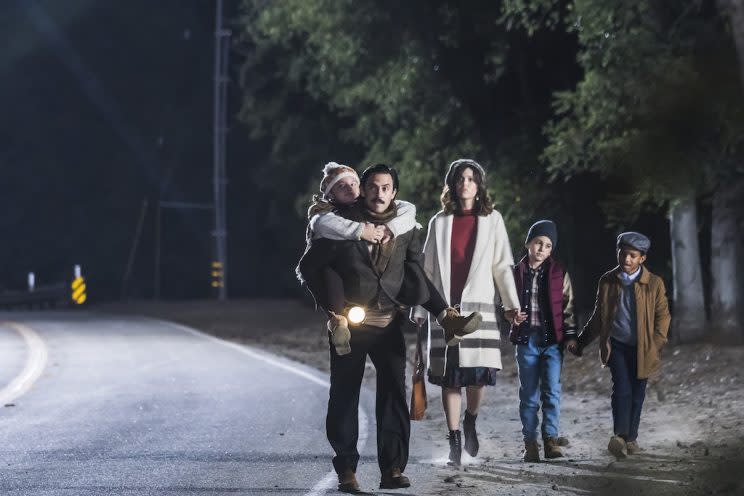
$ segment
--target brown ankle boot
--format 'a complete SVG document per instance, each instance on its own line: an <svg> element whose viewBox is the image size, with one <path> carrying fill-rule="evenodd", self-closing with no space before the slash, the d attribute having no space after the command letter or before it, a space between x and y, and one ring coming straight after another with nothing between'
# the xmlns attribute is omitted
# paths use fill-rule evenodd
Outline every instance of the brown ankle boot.
<svg viewBox="0 0 744 496"><path fill-rule="evenodd" d="M543 438L544 450L544 454L546 459L558 458L563 457L563 453L559 445L557 438L553 437Z"/></svg>
<svg viewBox="0 0 744 496"><path fill-rule="evenodd" d="M339 484L338 485L338 490L345 493L356 494L361 492L361 489L355 476L355 473L350 469L346 469L343 473L338 475Z"/></svg>
<svg viewBox="0 0 744 496"><path fill-rule="evenodd" d="M456 344L462 339L462 337L473 332L479 328L482 322L482 315L478 312L474 312L466 317L461 315L457 309L450 306L444 310L444 315L437 319L444 330L446 344L449 346Z"/></svg>
<svg viewBox="0 0 744 496"><path fill-rule="evenodd" d="M401 469L394 467L387 471L383 472L380 483L380 489L397 489L410 487L411 484L409 478L402 474Z"/></svg>
<svg viewBox="0 0 744 496"><path fill-rule="evenodd" d="M539 447L538 443L535 439L534 441L525 441L525 447L523 457L524 462L536 463L540 461L539 454Z"/></svg>

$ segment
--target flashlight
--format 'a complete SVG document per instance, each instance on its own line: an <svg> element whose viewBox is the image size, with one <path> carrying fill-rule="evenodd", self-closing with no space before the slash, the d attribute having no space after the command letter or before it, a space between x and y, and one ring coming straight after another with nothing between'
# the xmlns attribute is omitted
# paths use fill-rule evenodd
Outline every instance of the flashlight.
<svg viewBox="0 0 744 496"><path fill-rule="evenodd" d="M352 306L348 312L347 317L350 323L355 324L359 324L363 322L366 316L365 310L359 306Z"/></svg>

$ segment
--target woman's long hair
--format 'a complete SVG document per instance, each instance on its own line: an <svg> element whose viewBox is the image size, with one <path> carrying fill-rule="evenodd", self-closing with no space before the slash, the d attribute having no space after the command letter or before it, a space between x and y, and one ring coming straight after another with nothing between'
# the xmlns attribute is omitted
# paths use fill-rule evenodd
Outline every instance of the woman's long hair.
<svg viewBox="0 0 744 496"><path fill-rule="evenodd" d="M482 216L487 216L494 210L492 201L485 185L485 172L481 165L473 160L467 159L459 159L452 163L445 178L445 184L440 199L443 210L445 214L453 214L461 210L456 187L457 181L465 169L470 168L473 173L473 178L477 185L477 192L473 209L475 215Z"/></svg>

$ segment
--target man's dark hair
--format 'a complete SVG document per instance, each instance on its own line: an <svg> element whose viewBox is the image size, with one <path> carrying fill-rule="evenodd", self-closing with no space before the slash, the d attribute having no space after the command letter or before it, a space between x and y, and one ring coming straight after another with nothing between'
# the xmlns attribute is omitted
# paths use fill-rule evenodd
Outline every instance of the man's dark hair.
<svg viewBox="0 0 744 496"><path fill-rule="evenodd" d="M392 178L393 182L393 186L396 191L399 189L399 181L397 171L392 167L382 163L378 163L370 166L365 169L362 174L360 180L360 185L363 190L367 181L372 175L377 174L389 174Z"/></svg>

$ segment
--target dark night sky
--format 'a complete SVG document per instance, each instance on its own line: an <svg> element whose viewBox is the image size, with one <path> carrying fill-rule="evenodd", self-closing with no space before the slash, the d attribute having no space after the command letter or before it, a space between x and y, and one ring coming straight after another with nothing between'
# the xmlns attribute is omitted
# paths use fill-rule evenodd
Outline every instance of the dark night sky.
<svg viewBox="0 0 744 496"><path fill-rule="evenodd" d="M3 266L0 281L7 288L22 288L28 270L36 271L38 284L70 277L72 265L79 262L92 282L92 295L108 298L118 297L144 199L149 201L127 294L134 297L150 297L153 283L154 217L156 199L205 203L212 201L212 125L214 14L213 3L199 0L108 2L78 1L2 2L0 11L6 42L0 56L0 96L4 110L0 133L0 165L3 169L2 194L5 204L2 222L6 240L2 245ZM212 252L212 213L169 210L162 217L163 268L162 292L165 297L200 297L209 296L209 263ZM246 150L239 138L241 131L231 119L231 187L242 185ZM231 232L231 243L243 243L250 227L235 221L237 232ZM246 293L251 286L246 277L235 283L237 293ZM238 261L235 269L245 270Z"/></svg>
<svg viewBox="0 0 744 496"><path fill-rule="evenodd" d="M214 3L206 0L116 1L70 0L64 2L16 0L0 3L0 26L6 38L0 53L0 95L4 118L0 119L0 195L5 203L0 225L6 241L0 245L0 285L11 290L24 288L27 271L36 271L38 285L70 279L73 264L80 263L89 280L91 301L119 298L144 202L148 203L125 296L148 299L154 294L155 206L159 200L207 203L212 201L212 136L214 28ZM302 294L293 277L293 266L302 249L302 220L297 218L291 226L281 224L295 206L287 204L283 217L265 206L271 190L261 186L267 181L283 181L302 194L308 184L293 184L293 178L254 177L268 144L249 140L247 129L236 120L241 101L236 77L241 55L233 49L228 150L228 254L230 266L230 296L285 296ZM162 261L161 294L165 299L210 297L209 275L213 246L211 212L165 210L162 217ZM613 262L611 251L576 268L577 279L592 280ZM664 218L657 216L646 218L648 232L667 232ZM668 246L653 253L664 265L651 265L657 272L668 273ZM591 254L581 237L562 244ZM604 222L598 208L594 218L584 212L575 222ZM236 12L237 1L227 1L226 19ZM579 186L590 196L602 191L589 184ZM594 288L589 284L580 289L590 301ZM613 246L609 232L602 246ZM319 172L322 164L311 164Z"/></svg>

